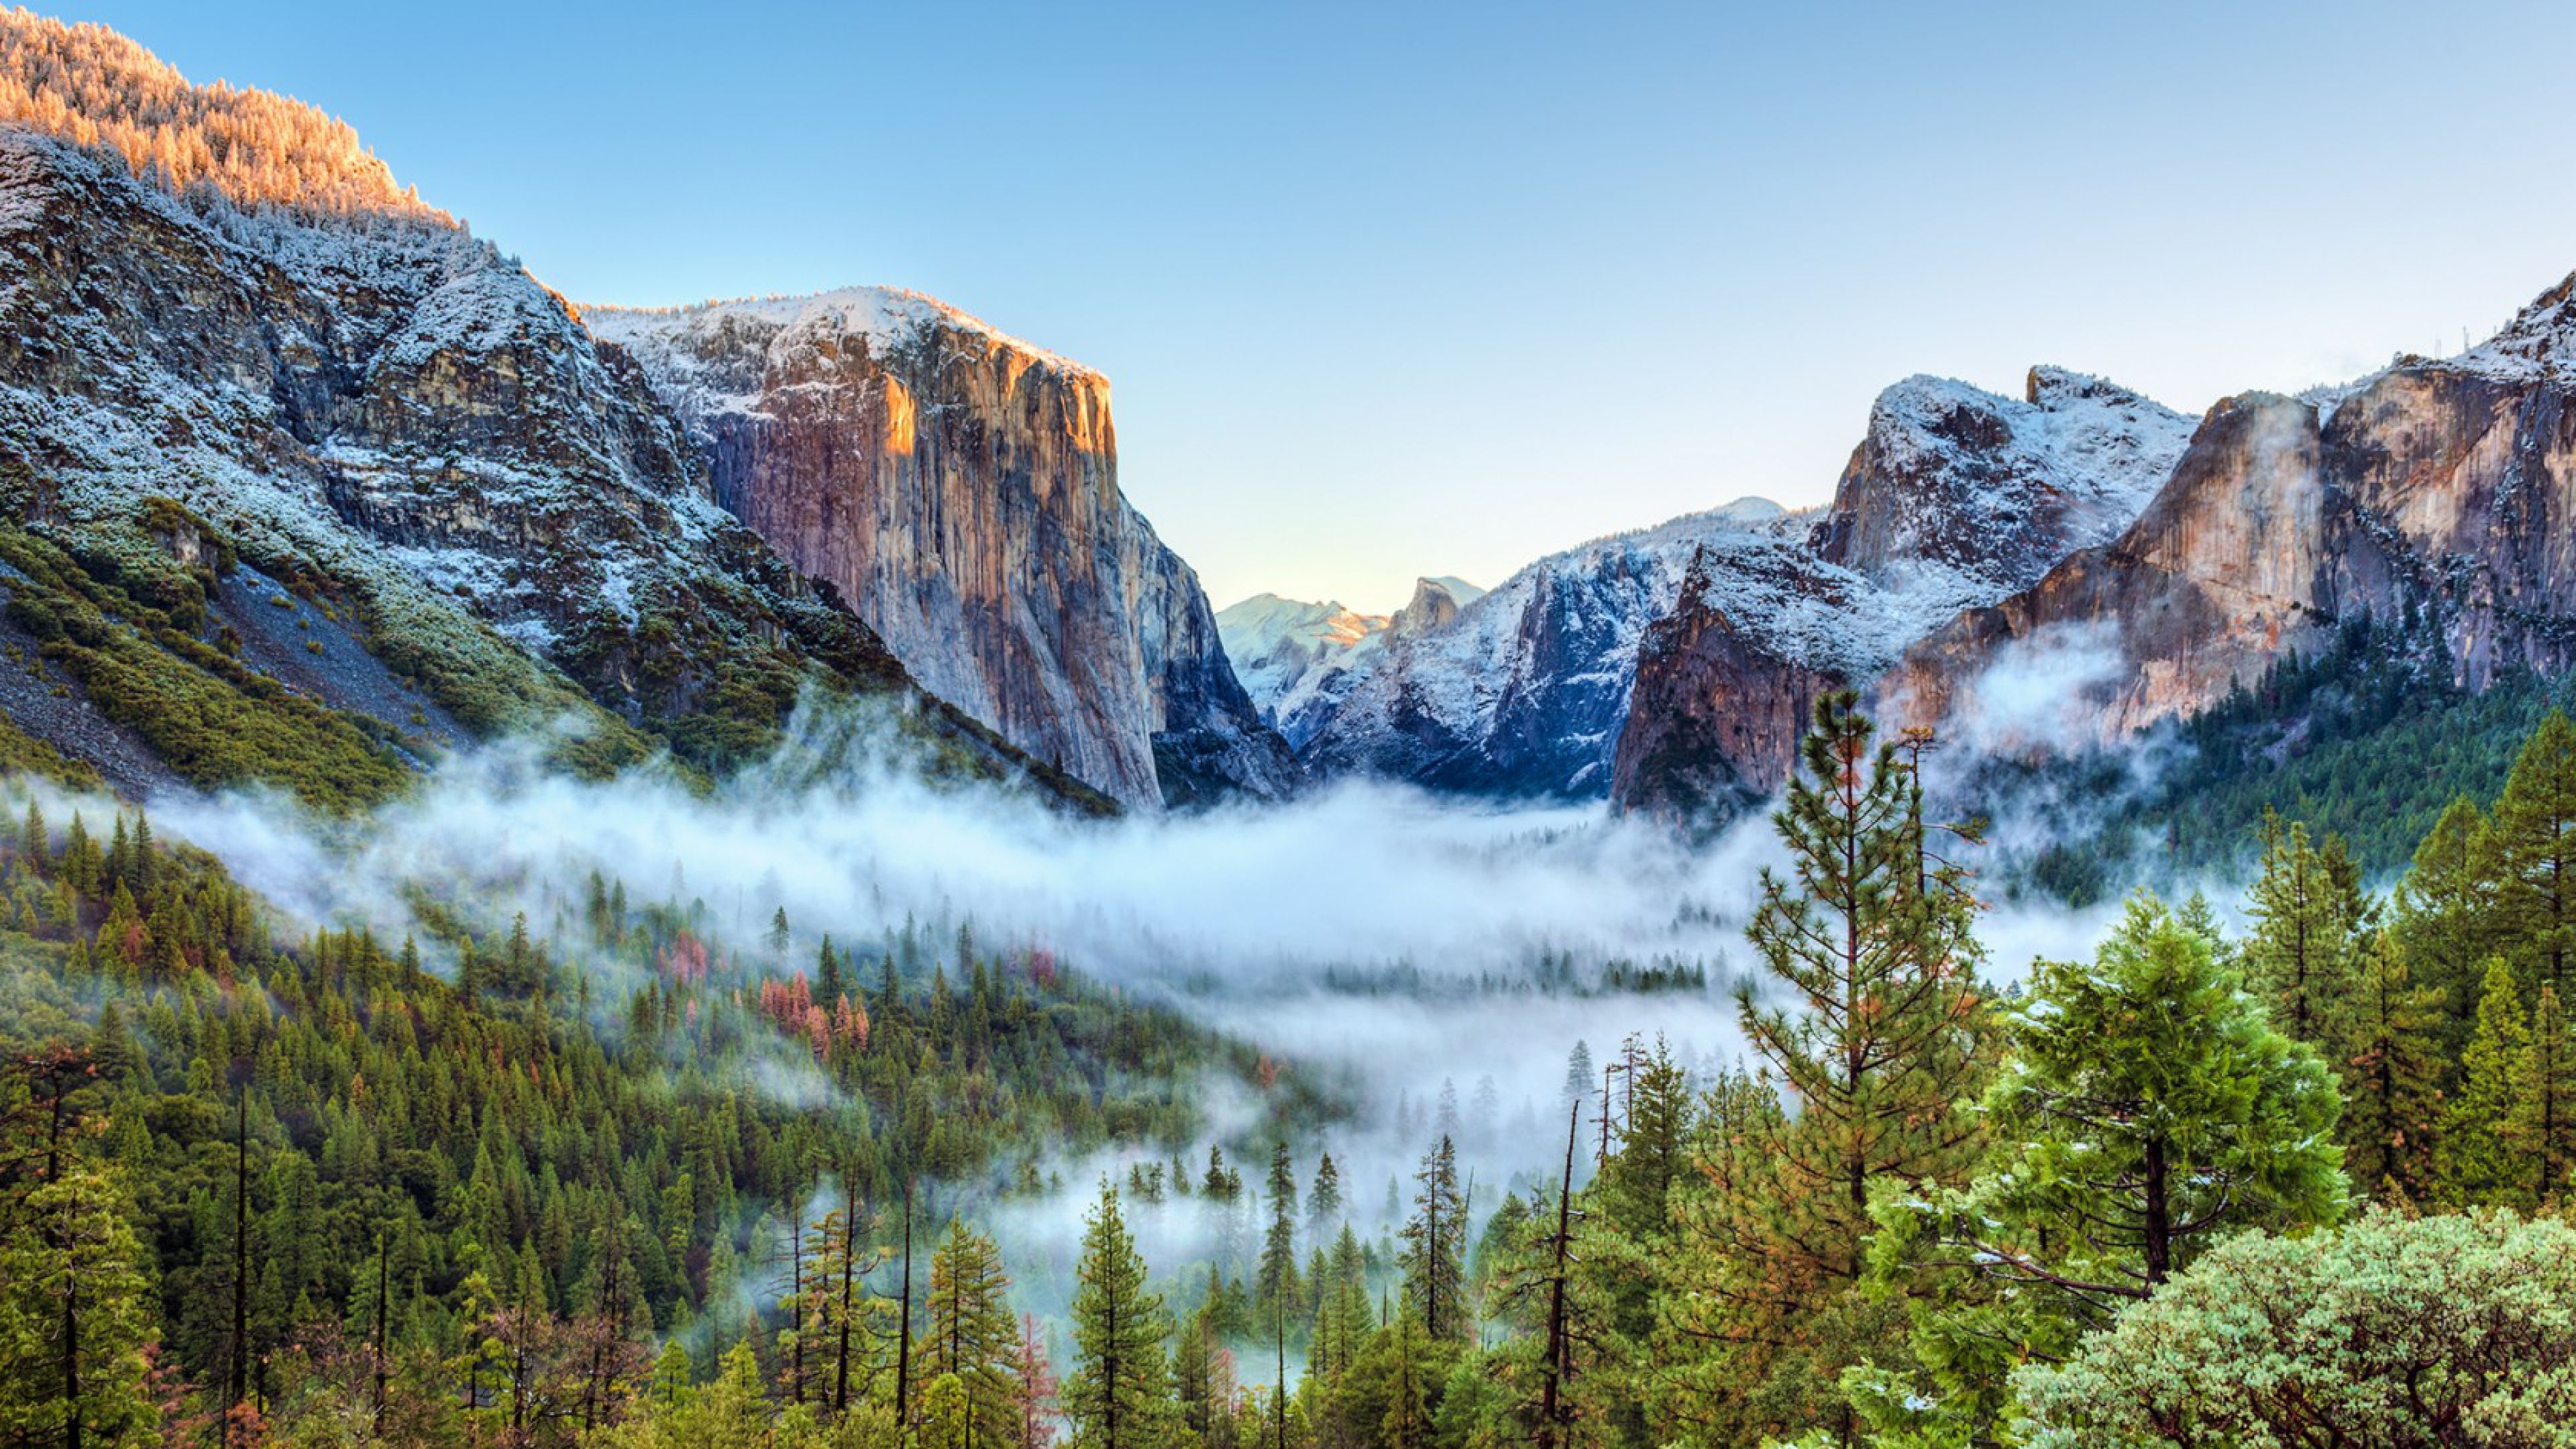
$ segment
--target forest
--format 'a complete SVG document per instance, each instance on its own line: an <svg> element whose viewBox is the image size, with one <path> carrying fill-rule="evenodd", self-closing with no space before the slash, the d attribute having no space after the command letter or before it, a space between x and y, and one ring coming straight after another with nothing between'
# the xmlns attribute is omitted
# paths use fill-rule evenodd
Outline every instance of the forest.
<svg viewBox="0 0 2576 1449"><path fill-rule="evenodd" d="M2530 731L2498 793L2450 799L2396 871L2373 872L2339 830L2266 811L2241 901L2133 893L2087 959L1999 962L1983 946L1978 831L1928 807L1918 739L1886 740L1843 694L1820 702L1742 933L1752 967L1732 986L1741 1060L1694 1063L1645 1031L1538 1084L1545 1121L1516 1127L1533 1169L1479 1185L1461 1139L1495 1135L1489 1089L1401 1115L1416 1163L1382 1209L1329 1145L1354 1108L1338 1084L1033 947L982 944L968 920L843 942L807 937L780 907L753 946L728 946L705 900L596 873L557 910L491 922L472 900L415 895L416 937L294 927L205 852L156 837L150 816L46 783L27 754L0 861L0 1439L23 1445L923 1446L927 1449L1477 1449L1481 1446L2576 1444L2576 1033L2576 725L2552 710ZM1057 1210L1078 1242L1059 1277L1014 1240ZM1213 1227L1182 1265L1147 1252L1181 1218ZM1690 967L1648 983L1660 992L1724 991Z"/></svg>

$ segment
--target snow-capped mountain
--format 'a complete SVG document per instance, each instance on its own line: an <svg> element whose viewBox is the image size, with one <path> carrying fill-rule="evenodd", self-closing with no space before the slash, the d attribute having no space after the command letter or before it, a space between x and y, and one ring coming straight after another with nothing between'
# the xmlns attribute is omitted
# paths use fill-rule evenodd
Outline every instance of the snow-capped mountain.
<svg viewBox="0 0 2576 1449"><path fill-rule="evenodd" d="M1662 775L1682 766L1659 732L1711 712L1712 699L1683 697L1707 675L1666 668L1645 705L1632 703L1641 650L1657 621L1678 611L1712 616L1682 632L1698 647L1742 654L1816 679L1873 677L1965 609L1992 603L2035 580L2071 551L2103 542L2133 522L2186 447L2191 420L2096 377L2038 367L2017 400L1942 378L1910 377L1883 392L1828 508L1796 516L1758 498L1570 550L1532 565L1451 618L1408 631L1394 624L1340 650L1287 649L1246 627L1238 653L1271 660L1279 680L1267 705L1314 772L1384 774L1473 793L1597 796L1612 790L1623 733L1638 731L1631 775ZM1669 630L1651 647L1666 667L1682 639ZM1271 611L1274 634L1294 633L1288 613ZM1740 700L1715 711L1741 720Z"/></svg>
<svg viewBox="0 0 2576 1449"><path fill-rule="evenodd" d="M1280 730L1293 749L1303 738L1289 723L1306 702L1333 688L1334 682L1382 646L1390 616L1358 614L1337 602L1307 602L1264 592L1218 611L1216 621L1229 661L1265 721Z"/></svg>
<svg viewBox="0 0 2576 1449"><path fill-rule="evenodd" d="M1104 806L1093 784L1138 805L1243 785L1273 793L1299 772L1233 681L1197 583L1117 494L1105 381L925 298L892 292L684 313L597 330L517 263L402 189L344 124L259 91L195 86L122 36L0 10L0 528L16 562L0 570L0 643L60 658L36 690L0 690L14 720L60 720L60 743L131 789L287 776L316 791L386 752L417 762L457 739L586 718L582 761L598 768L661 748L715 770L763 753L808 684L892 698L938 769L1036 777L1058 796ZM895 582L953 581L965 604L884 612L924 667L974 702L964 709L928 690L852 604L879 575L822 567L841 558L892 559ZM689 341L711 334L705 376L760 401L694 389L684 412L636 359L698 354L642 344L667 328ZM66 568L146 592L159 616L101 633ZM318 741L310 770L223 734L269 705L292 716L269 734ZM886 471L839 492L798 466L856 450L887 460ZM995 678L1083 725L1065 738L1031 727L1018 698L968 688ZM311 648L272 649L266 608L292 613ZM41 637L67 608L84 634L67 645ZM856 445L831 431L845 415L881 431ZM1035 478L1063 502L1056 512L1027 506Z"/></svg>
<svg viewBox="0 0 2576 1449"><path fill-rule="evenodd" d="M1240 790L1272 799L1293 789L1302 774L1285 744L1264 725L1236 679L1199 581L1120 492L1108 379L917 293L863 287L809 297L722 302L657 312L586 308L591 333L638 363L706 463L716 498L800 570L831 582L925 685L999 730L1016 745L1131 804L1153 808Z"/></svg>
<svg viewBox="0 0 2576 1449"><path fill-rule="evenodd" d="M2490 341L2447 360L2407 356L2357 382L2293 397L2255 391L2218 400L2177 447L2174 415L2102 383L2035 371L2027 402L2049 414L1883 399L1830 520L1817 530L1818 552L1965 607L1921 609L1877 647L1833 661L1781 645L1770 622L1728 600L1721 567L1647 633L1612 795L1622 805L1679 814L1746 803L1775 788L1789 767L1803 703L1829 684L1860 685L1892 723L1932 727L1982 748L2040 752L2115 742L2161 721L2197 713L2292 650L2313 650L2352 620L2409 621L2425 654L2473 690L2516 668L2555 674L2576 666L2576 384L2576 276L2541 295ZM1913 464L1934 441L1930 472Z"/></svg>
<svg viewBox="0 0 2576 1449"><path fill-rule="evenodd" d="M1968 610L1992 604L2035 581L2071 552L2104 543L2132 524L2170 474L2191 438L2190 419L2103 379L2037 366L2017 401L1949 379L1913 376L1881 392L1829 506L1802 539L1796 560L1748 570L1744 558L1713 551L1697 561L1676 608L1641 637L1634 704L1624 721L1611 786L1621 804L1682 811L1741 804L1769 793L1785 776L1810 698L1832 682L1875 680L1913 646Z"/></svg>
<svg viewBox="0 0 2576 1449"><path fill-rule="evenodd" d="M1749 499L1648 529L1594 541L1529 565L1488 593L1462 596L1454 580L1425 579L1368 653L1350 663L1335 689L1309 695L1290 728L1310 769L1321 774L1361 773L1402 778L1440 789L1517 796L1585 797L1606 791L1611 753L1626 707L1637 641L1648 622L1673 606L1692 555L1705 545L1756 553L1783 545L1800 525L1774 503Z"/></svg>
<svg viewBox="0 0 2576 1449"><path fill-rule="evenodd" d="M1452 575L1418 578L1410 601L1392 615L1361 615L1336 602L1305 602L1262 593L1219 612L1217 619L1227 654L1265 720L1280 731L1292 748L1302 748L1339 707L1344 696L1385 648L1442 626L1483 595L1485 591Z"/></svg>
<svg viewBox="0 0 2576 1449"><path fill-rule="evenodd" d="M2407 356L2355 383L2296 397L2251 392L2216 402L2152 504L2118 537L2070 555L2025 589L1960 617L1910 652L1879 693L1918 722L1990 721L2012 711L2013 678L2044 669L2068 681L2066 733L2099 742L2202 709L2291 649L2315 649L2338 624L2360 618L2415 621L2429 652L2473 690L2514 669L2556 674L2576 664L2576 277L2539 296L2491 340L2448 359Z"/></svg>

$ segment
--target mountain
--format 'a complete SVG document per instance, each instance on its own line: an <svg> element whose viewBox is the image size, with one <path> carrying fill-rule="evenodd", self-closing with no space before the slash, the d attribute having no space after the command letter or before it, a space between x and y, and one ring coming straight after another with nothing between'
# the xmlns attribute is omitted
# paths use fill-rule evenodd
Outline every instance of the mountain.
<svg viewBox="0 0 2576 1449"><path fill-rule="evenodd" d="M1309 603L1262 593L1219 612L1218 623L1227 650L1264 720L1280 731L1292 748L1303 748L1331 718L1352 686L1384 649L1446 624L1485 592L1454 575L1418 578L1411 599L1391 616L1360 615L1335 602Z"/></svg>
<svg viewBox="0 0 2576 1449"><path fill-rule="evenodd" d="M1177 804L1238 790L1273 799L1295 788L1301 771L1237 683L1198 579L1119 492L1108 379L923 296L878 288L807 297L718 303L659 312L585 308L590 331L639 365L703 459L718 503L752 527L795 568L831 582L924 685L997 729L1016 745L1133 805Z"/></svg>
<svg viewBox="0 0 2576 1449"><path fill-rule="evenodd" d="M1977 530L1878 529L1895 547L1862 548L1884 487L1901 484L1912 501L1951 494L1884 463L1904 450L1879 447L1877 416L1833 513L1818 531L1819 553L1893 558L1871 573L2014 586L1967 604L1878 659L1862 653L1833 666L1768 644L1763 625L1702 590L1648 632L1613 796L1623 806L1675 814L1758 798L1785 776L1795 735L1767 724L1778 705L1834 681L1863 686L1892 725L1929 727L1990 754L2059 754L2116 745L2159 723L2202 715L2291 655L2318 656L2351 626L2392 631L2419 669L2473 692L2524 671L2556 675L2576 658L2576 277L2544 293L2487 343L2446 360L2407 355L2357 382L2296 397L2254 391L2214 403L2175 453L2163 410L2089 385L2073 389L2097 415L2106 406L2135 432L2057 429L2057 459L2095 465L2075 473L2052 469L2043 501L2079 496L2068 481L2090 479L2087 508L2013 508L1996 544L1956 558L1942 538L1972 539ZM2062 413L2069 390L2034 374L2028 403ZM1989 430L1945 425L1925 431L1955 439ZM1984 444L1966 452L1993 463L2005 452ZM1965 455L1941 476L1971 479ZM1956 516L1955 500L1932 508L1935 520Z"/></svg>
<svg viewBox="0 0 2576 1449"><path fill-rule="evenodd" d="M2451 679L2475 692L2517 668L2555 675L2576 662L2576 336L2576 276L2540 295L2490 341L2448 360L2408 356L2352 384L2296 398L2258 392L2220 400L2204 418L2182 460L2145 514L2116 540L2072 554L2026 590L1962 617L1912 651L1881 689L1914 719L1977 719L1993 714L2012 679L1999 668L2078 656L2066 718L2091 742L2115 740L2156 722L2202 711L2291 649L2315 654L2343 622L2399 621Z"/></svg>
<svg viewBox="0 0 2576 1449"><path fill-rule="evenodd" d="M1528 565L1489 593L1462 591L1454 580L1425 579L1379 637L1384 641L1281 717L1310 769L1319 775L1362 774L1409 780L1436 789L1502 796L1597 798L1606 791L1612 746L1624 717L1637 639L1649 621L1672 607L1693 551L1709 543L1756 553L1776 545L1790 517L1768 501L1750 499L1648 529L1595 541Z"/></svg>
<svg viewBox="0 0 2576 1449"><path fill-rule="evenodd" d="M1785 778L1808 706L1820 688L1874 678L1965 609L1991 604L2034 582L2073 550L2103 542L2132 524L2187 448L2190 419L2103 379L2040 366L2027 375L2022 399L2005 398L1952 380L1916 376L1882 391L1830 504L1772 586L1779 598L1747 592L1743 563L1719 554L1701 558L1675 609L1644 632L1637 659L1635 697L1616 750L1610 795L1619 805L1678 815L1741 808L1771 793Z"/></svg>
<svg viewBox="0 0 2576 1449"><path fill-rule="evenodd" d="M1332 692L1349 671L1383 646L1390 616L1357 614L1337 602L1301 602L1265 592L1218 611L1216 621L1229 660L1263 719L1281 732L1292 749L1302 743L1307 733L1296 725L1304 705Z"/></svg>
<svg viewBox="0 0 2576 1449"><path fill-rule="evenodd" d="M1117 493L1105 381L922 298L875 292L649 316L602 313L599 331L516 262L400 187L344 124L261 91L195 86L122 36L0 13L0 362L0 642L33 665L0 681L11 719L129 790L270 780L332 805L381 796L442 750L466 740L572 721L562 752L600 769L664 750L715 771L763 754L808 688L884 700L936 769L1025 779L1086 806L1185 800L1241 787L1276 794L1299 772L1233 680L1197 582ZM676 357L706 339L711 373L774 394L751 421L637 363ZM882 466L843 493L803 467L850 467L864 457Z"/></svg>

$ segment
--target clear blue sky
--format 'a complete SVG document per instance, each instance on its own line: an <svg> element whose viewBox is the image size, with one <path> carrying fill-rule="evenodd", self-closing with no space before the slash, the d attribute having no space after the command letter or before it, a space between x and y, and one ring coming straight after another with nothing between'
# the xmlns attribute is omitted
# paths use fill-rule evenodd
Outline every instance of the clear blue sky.
<svg viewBox="0 0 2576 1449"><path fill-rule="evenodd" d="M2553 5L1624 5L748 3L714 7L446 0L434 6L131 0L50 9L118 26L191 75L287 91L347 118L400 176L577 300L658 303L875 282L922 288L1114 378L1124 486L1224 603L1259 589L1390 609L1420 572L1491 582L1541 552L1754 492L1802 505L1825 497L1879 386L1921 370L2011 391L2035 360L2105 373L2189 410L2246 387L2299 388L2486 331L2576 266L2576 193L2561 164L2576 123L2576 7Z"/></svg>

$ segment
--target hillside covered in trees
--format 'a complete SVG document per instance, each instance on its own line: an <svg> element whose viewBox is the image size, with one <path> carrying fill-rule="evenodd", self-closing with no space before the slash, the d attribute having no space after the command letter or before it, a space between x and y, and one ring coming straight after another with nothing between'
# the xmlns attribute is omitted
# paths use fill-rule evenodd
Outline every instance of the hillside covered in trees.
<svg viewBox="0 0 2576 1449"><path fill-rule="evenodd" d="M807 943L780 911L756 949L711 948L705 901L642 898L604 876L546 916L483 923L472 901L419 901L420 940L328 929L297 937L203 852L164 845L144 814L82 809L22 774L16 825L1 852L0 1426L21 1443L1118 1446L1764 1445L2565 1444L2576 1410L2576 1038L2565 1006L2576 936L2576 726L2548 714L2495 799L2453 801L2392 893L2372 895L2342 838L2272 815L2237 926L2212 902L2135 895L2094 956L2008 972L1982 949L1971 841L1927 818L1915 764L1837 695L1820 705L1745 935L1758 968L1739 994L1742 1061L1711 1072L1644 1036L1545 1085L1561 1116L1501 1192L1461 1166L1459 1109L1413 1121L1419 1165L1381 1213L1326 1149L1340 1103L1271 1058L1032 954L910 928L878 943ZM1060 1274L1010 1240L1038 1211L1079 1211L1079 1242ZM1184 1267L1146 1254L1172 1213L1219 1227ZM1200 1101L1229 1078L1258 1115L1212 1134ZM1058 1164L1104 1147L1125 1171L1067 1182Z"/></svg>

